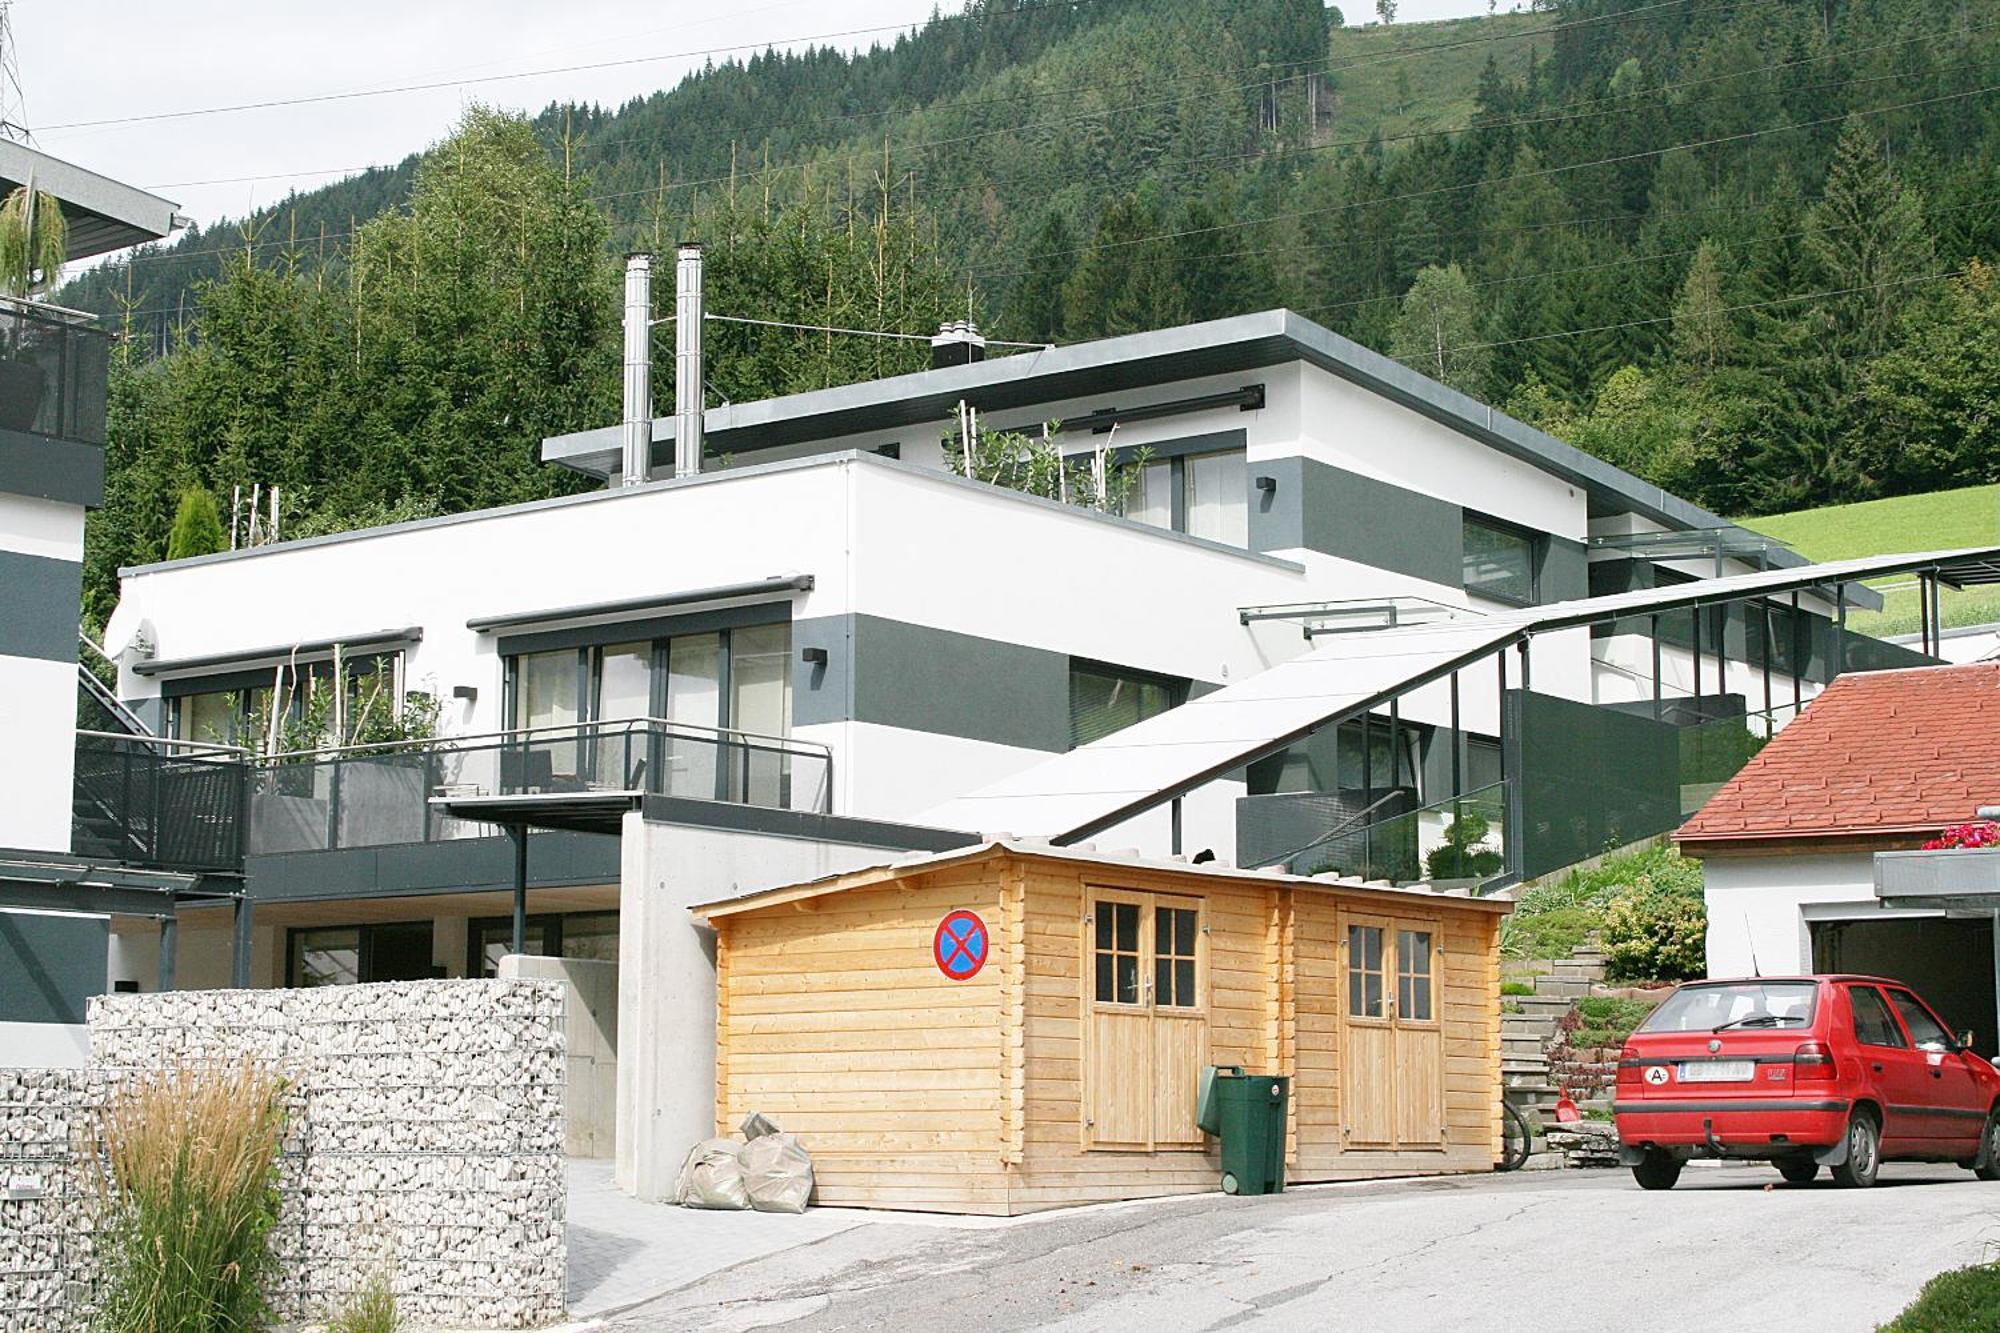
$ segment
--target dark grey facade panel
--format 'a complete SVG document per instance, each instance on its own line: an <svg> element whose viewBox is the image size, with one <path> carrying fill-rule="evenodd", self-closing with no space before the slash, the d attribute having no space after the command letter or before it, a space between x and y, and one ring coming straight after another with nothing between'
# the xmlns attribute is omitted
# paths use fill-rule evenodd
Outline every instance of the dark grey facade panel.
<svg viewBox="0 0 2000 1333"><path fill-rule="evenodd" d="M82 563L0 550L0 622L0 655L68 663L77 662Z"/></svg>
<svg viewBox="0 0 2000 1333"><path fill-rule="evenodd" d="M865 614L801 620L795 624L794 725L851 720L1050 752L1069 749L1069 655ZM828 659L824 668L804 662L804 647L824 647Z"/></svg>
<svg viewBox="0 0 2000 1333"><path fill-rule="evenodd" d="M255 855L246 858L245 879L248 896L259 901L312 901L512 890L514 869L512 841L506 835L374 847ZM551 832L531 834L529 849L529 885L534 888L619 882L621 872L619 838L595 834Z"/></svg>
<svg viewBox="0 0 2000 1333"><path fill-rule="evenodd" d="M0 911L0 1021L83 1024L88 998L105 992L107 983L109 920L104 917L62 916Z"/></svg>
<svg viewBox="0 0 2000 1333"><path fill-rule="evenodd" d="M1546 533L1539 544L1537 580L1536 584L1538 601L1544 603L1584 599L1591 595L1587 548L1583 543Z"/></svg>
<svg viewBox="0 0 2000 1333"><path fill-rule="evenodd" d="M1463 554L1462 509L1455 504L1300 456L1254 462L1250 467L1250 542L1253 549L1264 551L1303 548L1453 587L1461 582ZM1276 485L1267 489L1258 486L1258 477L1270 477Z"/></svg>
<svg viewBox="0 0 2000 1333"><path fill-rule="evenodd" d="M105 464L103 448L93 444L0 429L0 491L93 508L103 503Z"/></svg>
<svg viewBox="0 0 2000 1333"><path fill-rule="evenodd" d="M281 664L302 665L331 659L337 648L349 660L413 646L423 640L423 627L410 626L287 645L270 645L224 653L175 658L157 658L139 662L131 670L142 676L198 672L212 674L276 667Z"/></svg>

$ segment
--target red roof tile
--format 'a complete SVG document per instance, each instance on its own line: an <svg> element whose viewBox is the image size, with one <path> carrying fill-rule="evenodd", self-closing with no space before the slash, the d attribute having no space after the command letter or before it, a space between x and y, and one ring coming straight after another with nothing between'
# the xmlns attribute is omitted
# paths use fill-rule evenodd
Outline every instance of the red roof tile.
<svg viewBox="0 0 2000 1333"><path fill-rule="evenodd" d="M1852 834L1930 832L1973 819L1978 806L2000 803L2000 662L1849 674L1839 677L1680 829L1680 841L1730 840Z"/></svg>

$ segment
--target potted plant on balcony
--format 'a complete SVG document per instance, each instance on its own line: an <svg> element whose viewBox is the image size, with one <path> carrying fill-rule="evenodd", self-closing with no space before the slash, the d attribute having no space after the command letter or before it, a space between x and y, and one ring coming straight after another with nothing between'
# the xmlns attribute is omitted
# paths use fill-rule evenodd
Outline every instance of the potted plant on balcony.
<svg viewBox="0 0 2000 1333"><path fill-rule="evenodd" d="M31 180L0 201L0 292L16 299L27 299L54 286L66 258L67 226L59 203L52 195L35 189ZM0 429L31 430L39 413L45 389L43 368L25 355L24 343L35 326L16 320L0 337Z"/></svg>

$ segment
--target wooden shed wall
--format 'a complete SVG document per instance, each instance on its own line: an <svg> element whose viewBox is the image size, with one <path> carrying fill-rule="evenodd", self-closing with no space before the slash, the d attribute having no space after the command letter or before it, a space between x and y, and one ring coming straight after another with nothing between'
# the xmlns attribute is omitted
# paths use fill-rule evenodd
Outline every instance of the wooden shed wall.
<svg viewBox="0 0 2000 1333"><path fill-rule="evenodd" d="M718 919L718 1126L725 1131L754 1109L803 1136L815 1158L820 1203L1012 1213L1085 1202L1215 1189L1221 1167L1214 1147L1146 1152L1088 1148L1084 1128L1089 1013L1084 919L1094 889L1200 898L1204 909L1207 1036L1202 1061L1293 1076L1287 1178L1294 1182L1491 1168L1500 1132L1498 917L1490 910L1408 895L1349 893L1046 858L998 856ZM1342 1048L1346 983L1342 909L1437 924L1438 1000L1444 1146L1401 1151L1351 1149L1343 1136ZM933 965L930 946L940 919L959 907L980 912L993 936L990 960L972 981L950 982Z"/></svg>
<svg viewBox="0 0 2000 1333"><path fill-rule="evenodd" d="M718 1132L728 1133L752 1110L799 1134L815 1158L819 1203L1005 1213L1007 1181L1001 1154L1003 1077L1002 976L997 951L978 975L962 983L945 980L932 963L933 935L941 918L958 907L978 911L997 938L1001 930L996 865L986 862L718 919Z"/></svg>

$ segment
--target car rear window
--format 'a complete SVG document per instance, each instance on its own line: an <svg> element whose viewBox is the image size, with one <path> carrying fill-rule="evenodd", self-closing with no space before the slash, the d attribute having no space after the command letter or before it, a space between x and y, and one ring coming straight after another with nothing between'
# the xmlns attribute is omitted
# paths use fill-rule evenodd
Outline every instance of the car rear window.
<svg viewBox="0 0 2000 1333"><path fill-rule="evenodd" d="M1657 1008L1638 1028L1643 1032L1707 1032L1725 1028L1761 1029L1766 1028L1799 1028L1811 1024L1819 985L1810 981L1749 981L1684 986Z"/></svg>

